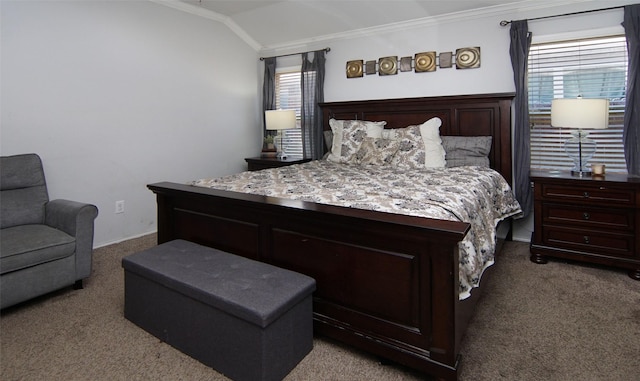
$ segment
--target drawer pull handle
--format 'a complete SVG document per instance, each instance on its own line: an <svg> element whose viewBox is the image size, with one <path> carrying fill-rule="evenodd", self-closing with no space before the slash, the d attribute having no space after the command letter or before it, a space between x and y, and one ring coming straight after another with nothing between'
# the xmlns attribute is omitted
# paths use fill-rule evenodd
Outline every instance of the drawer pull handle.
<svg viewBox="0 0 640 381"><path fill-rule="evenodd" d="M583 237L584 241L585 244L589 244L590 243L590 239L589 236L585 236Z"/></svg>
<svg viewBox="0 0 640 381"><path fill-rule="evenodd" d="M590 214L586 212L585 213L584 211L583 216L585 220L589 220L590 218Z"/></svg>
<svg viewBox="0 0 640 381"><path fill-rule="evenodd" d="M586 192L586 190L583 194L583 195L585 198L589 198L590 197L589 192Z"/></svg>

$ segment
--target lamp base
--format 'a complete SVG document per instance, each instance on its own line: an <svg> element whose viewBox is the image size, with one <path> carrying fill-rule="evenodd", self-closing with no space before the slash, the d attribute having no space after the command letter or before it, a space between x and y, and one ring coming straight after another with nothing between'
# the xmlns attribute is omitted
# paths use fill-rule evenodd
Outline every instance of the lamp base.
<svg viewBox="0 0 640 381"><path fill-rule="evenodd" d="M593 176L592 175L592 171L584 171L572 170L571 172L572 176L583 177Z"/></svg>
<svg viewBox="0 0 640 381"><path fill-rule="evenodd" d="M286 159L288 155L287 154L284 150L283 139L284 131L279 131L280 139L280 145L276 148L278 149L278 153L277 155L278 159L284 160Z"/></svg>
<svg viewBox="0 0 640 381"><path fill-rule="evenodd" d="M572 160L574 165L571 171L572 175L582 177L591 176L591 170L587 163L594 155L596 151L596 142L588 138L588 133L587 133L579 129L571 133L572 137L567 140L564 145L565 151Z"/></svg>
<svg viewBox="0 0 640 381"><path fill-rule="evenodd" d="M277 153L277 158L282 160L286 160L288 156L287 152L281 151Z"/></svg>

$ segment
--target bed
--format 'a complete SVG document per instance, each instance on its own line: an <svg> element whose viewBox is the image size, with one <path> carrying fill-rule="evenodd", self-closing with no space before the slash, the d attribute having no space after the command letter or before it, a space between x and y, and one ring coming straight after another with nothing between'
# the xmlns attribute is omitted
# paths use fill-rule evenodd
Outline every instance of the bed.
<svg viewBox="0 0 640 381"><path fill-rule="evenodd" d="M317 290L314 294L314 332L376 355L383 359L413 368L439 379L456 380L461 364L460 347L466 325L492 268L482 269L482 280L467 292L461 292L460 271L460 248L472 229L471 224L453 219L442 219L326 203L251 193L194 184L163 182L147 185L156 194L158 209L158 242L162 243L178 238L188 240L303 273L316 278ZM439 135L491 137L486 158L491 168L511 184L511 129L510 110L513 94L470 95L322 103L325 131L332 131L329 120L386 121L385 131L400 129L435 119L440 120ZM319 163L312 162L301 165L313 166ZM517 214L515 209L504 218ZM274 170L293 171L289 167Z"/></svg>

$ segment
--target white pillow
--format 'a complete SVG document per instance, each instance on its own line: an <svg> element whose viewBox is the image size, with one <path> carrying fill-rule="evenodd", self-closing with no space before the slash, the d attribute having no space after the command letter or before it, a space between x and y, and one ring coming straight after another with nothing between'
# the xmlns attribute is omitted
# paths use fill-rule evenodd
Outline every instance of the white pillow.
<svg viewBox="0 0 640 381"><path fill-rule="evenodd" d="M420 125L420 131L425 149L425 167L442 168L446 166L446 152L442 144L442 140L440 136L439 129L442 123L441 119L437 117L433 117Z"/></svg>
<svg viewBox="0 0 640 381"><path fill-rule="evenodd" d="M351 126L356 124L363 128L366 132L366 137L377 138L381 138L384 127L386 125L386 121L381 121L377 122L357 120L337 120L333 118L329 120L329 124L332 130L333 135L331 151L327 157L327 160L340 163L346 161L342 158L343 134L344 124Z"/></svg>

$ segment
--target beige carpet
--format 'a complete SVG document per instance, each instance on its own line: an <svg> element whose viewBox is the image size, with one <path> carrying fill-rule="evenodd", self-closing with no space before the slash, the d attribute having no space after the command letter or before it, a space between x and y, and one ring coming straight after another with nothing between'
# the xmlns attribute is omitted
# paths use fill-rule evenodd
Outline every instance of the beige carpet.
<svg viewBox="0 0 640 381"><path fill-rule="evenodd" d="M508 241L470 325L462 349L463 356L460 380L614 380L626 381L638 379L640 360L640 283L627 277L625 272L557 262L539 266L528 261L528 244ZM66 289L3 311L0 317L0 380L227 380L222 375L163 343L123 318L123 273L120 263L122 257L154 245L156 236L152 235L94 250L94 271L83 290ZM419 380L425 377L405 368L380 364L376 358L322 338L315 338L313 351L288 375L287 380Z"/></svg>

